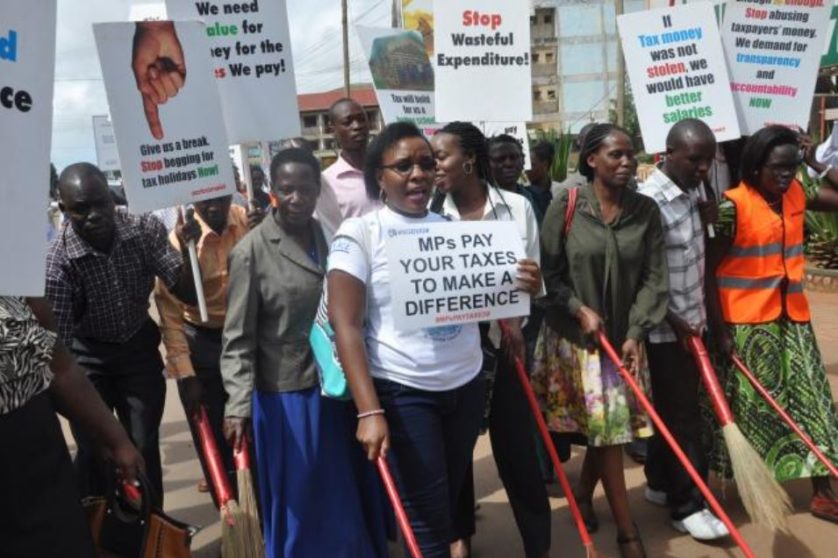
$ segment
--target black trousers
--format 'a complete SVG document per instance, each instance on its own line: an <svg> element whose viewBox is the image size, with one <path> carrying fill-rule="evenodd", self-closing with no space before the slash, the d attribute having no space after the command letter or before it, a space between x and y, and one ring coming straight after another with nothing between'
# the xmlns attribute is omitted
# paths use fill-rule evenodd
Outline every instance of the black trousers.
<svg viewBox="0 0 838 558"><path fill-rule="evenodd" d="M699 473L706 481L708 473L708 462L701 438L701 420L699 402L699 373L692 355L686 352L680 343L647 343L647 348L654 404L656 410ZM704 498L680 462L660 435L656 434L649 440L645 472L649 488L666 491L672 519L680 520L704 508Z"/></svg>
<svg viewBox="0 0 838 558"><path fill-rule="evenodd" d="M120 344L106 343L88 339L74 339L71 348L81 366L107 406L114 411L145 460L146 472L152 488L156 492L154 501L162 509L163 497L162 468L159 441L159 430L165 402L166 384L163 374L164 366L159 352L160 334L157 326L150 318L130 340ZM74 425L70 425L78 447L75 464L81 496L104 495L107 489L106 472L98 455L92 439Z"/></svg>
<svg viewBox="0 0 838 558"><path fill-rule="evenodd" d="M0 488L4 501L0 509L0 558L94 558L95 552L88 523L82 508L67 447L49 393L42 393L21 407L5 415L0 414L0 439L4 448L0 452Z"/></svg>
<svg viewBox="0 0 838 558"><path fill-rule="evenodd" d="M222 329L215 330L192 325L187 323L183 329L189 346L193 369L203 388L203 404L206 409L210 424L214 435L232 487L235 492L237 486L235 468L232 449L225 440L223 433L224 410L227 399L220 368L220 361L222 346ZM191 416L187 418L193 440L205 478L210 487L210 491L214 504L218 507L215 489L200 446L200 441L195 423ZM251 457L251 467L255 466L255 458ZM183 394L179 389L179 394L183 403ZM254 482L256 478L255 471L252 471ZM255 446L251 444L250 448L252 452Z"/></svg>
<svg viewBox="0 0 838 558"><path fill-rule="evenodd" d="M511 368L506 355L500 352L494 387L490 404L489 433L494 459L503 485L506 491L528 557L540 556L550 549L551 540L550 506L537 455L533 433L535 424L515 370ZM453 510L453 523L455 539L471 537L475 532L475 500L473 474L473 465L470 465L459 499Z"/></svg>

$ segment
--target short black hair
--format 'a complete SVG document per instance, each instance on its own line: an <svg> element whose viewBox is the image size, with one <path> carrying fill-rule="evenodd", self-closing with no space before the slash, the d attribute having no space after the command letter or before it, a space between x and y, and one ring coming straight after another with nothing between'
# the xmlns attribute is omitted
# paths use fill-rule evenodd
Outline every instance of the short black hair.
<svg viewBox="0 0 838 558"><path fill-rule="evenodd" d="M491 176L488 153L488 143L486 138L482 131L472 123L459 121L455 121L445 125L435 133L443 133L453 135L458 137L460 149L466 154L474 155L476 163L475 165L479 178L483 180L490 180Z"/></svg>
<svg viewBox="0 0 838 558"><path fill-rule="evenodd" d="M590 181L594 179L594 169L589 166L587 160L590 155L598 151L607 137L616 132L624 134L631 139L631 134L623 128L613 124L607 123L601 123L593 126L586 134L579 156L578 170L584 177Z"/></svg>
<svg viewBox="0 0 838 558"><path fill-rule="evenodd" d="M287 148L280 151L273 157L270 167L270 175L272 187L277 184L276 176L280 167L287 163L299 163L307 165L311 168L318 183L320 182L321 174L320 164L317 158L309 151L299 148Z"/></svg>
<svg viewBox="0 0 838 558"><path fill-rule="evenodd" d="M58 188L60 200L65 201L70 196L74 194L76 189L84 182L92 179L99 183L106 190L110 191L106 175L96 166L87 162L78 162L65 167L59 177Z"/></svg>
<svg viewBox="0 0 838 558"><path fill-rule="evenodd" d="M363 111L363 107L360 102L350 97L341 97L332 103L329 108L328 113L330 123L333 123L334 119L333 116L336 109L339 105L350 103L359 106Z"/></svg>
<svg viewBox="0 0 838 558"><path fill-rule="evenodd" d="M264 176L264 172L260 165L250 165L250 170L251 176L254 171L256 171L261 172Z"/></svg>
<svg viewBox="0 0 838 558"><path fill-rule="evenodd" d="M716 140L711 128L703 121L695 118L687 118L679 121L671 127L666 137L666 145L667 151L674 148L683 147L687 137L691 136L702 141L712 142L715 146Z"/></svg>
<svg viewBox="0 0 838 558"><path fill-rule="evenodd" d="M542 140L536 143L531 149L532 154L536 156L539 160L544 161L549 165L551 164L555 156L555 147L551 142Z"/></svg>
<svg viewBox="0 0 838 558"><path fill-rule="evenodd" d="M413 123L405 122L397 122L387 125L370 143L367 148L363 169L365 186L367 195L370 199L379 199L381 189L378 180L378 172L381 168L385 152L398 142L404 139L417 137L422 138L427 144L427 140L419 129Z"/></svg>
<svg viewBox="0 0 838 558"><path fill-rule="evenodd" d="M489 141L489 149L496 145L508 144L515 145L523 154L523 146L520 140L512 135L506 134L500 134L492 137Z"/></svg>
<svg viewBox="0 0 838 558"><path fill-rule="evenodd" d="M752 187L757 187L757 181L759 173L773 149L781 145L799 145L799 134L787 127L776 125L772 125L763 128L748 138L741 153L741 178Z"/></svg>

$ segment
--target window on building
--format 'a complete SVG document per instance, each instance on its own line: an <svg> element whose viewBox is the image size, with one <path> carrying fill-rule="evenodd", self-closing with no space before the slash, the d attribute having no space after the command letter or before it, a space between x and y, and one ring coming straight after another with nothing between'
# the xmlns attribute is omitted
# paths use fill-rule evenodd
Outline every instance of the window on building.
<svg viewBox="0 0 838 558"><path fill-rule="evenodd" d="M533 92L533 100L536 101L540 101L541 99L541 90L539 89L534 89Z"/></svg>
<svg viewBox="0 0 838 558"><path fill-rule="evenodd" d="M538 53L532 53L532 62L536 64L539 63L539 59L540 57Z"/></svg>
<svg viewBox="0 0 838 558"><path fill-rule="evenodd" d="M551 14L545 14L543 19L543 23L546 24L552 24L553 22L553 15Z"/></svg>
<svg viewBox="0 0 838 558"><path fill-rule="evenodd" d="M318 127L317 116L313 114L311 115L303 115L302 120L302 124L303 128L314 128Z"/></svg>
<svg viewBox="0 0 838 558"><path fill-rule="evenodd" d="M556 93L555 89L548 89L547 92L547 99L550 100L555 100L556 98Z"/></svg>
<svg viewBox="0 0 838 558"><path fill-rule="evenodd" d="M554 54L551 52L547 52L545 55L545 63L553 63L554 61Z"/></svg>
<svg viewBox="0 0 838 558"><path fill-rule="evenodd" d="M530 16L530 23L531 25L535 25L537 22L536 16Z"/></svg>

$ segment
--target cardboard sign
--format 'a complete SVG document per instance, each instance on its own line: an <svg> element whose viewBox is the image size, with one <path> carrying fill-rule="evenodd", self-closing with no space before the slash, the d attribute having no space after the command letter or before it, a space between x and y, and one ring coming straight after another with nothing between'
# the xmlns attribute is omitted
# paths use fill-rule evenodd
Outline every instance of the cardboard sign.
<svg viewBox="0 0 838 558"><path fill-rule="evenodd" d="M412 122L421 128L434 123L434 74L421 36L418 32L389 28L356 27L356 31L365 51L376 94L385 124L402 121Z"/></svg>
<svg viewBox="0 0 838 558"><path fill-rule="evenodd" d="M112 123L108 115L94 115L92 119L94 138L97 157L97 166L103 171L113 171L120 170L120 166L118 152Z"/></svg>
<svg viewBox="0 0 838 558"><path fill-rule="evenodd" d="M637 12L620 16L617 20L625 60L646 151L652 153L665 151L665 139L672 125L683 119L694 118L704 121L713 131L718 142L740 138L738 121L729 87L729 80L714 10L710 3L697 3L677 7Z"/></svg>
<svg viewBox="0 0 838 558"><path fill-rule="evenodd" d="M166 0L169 18L176 20L196 19L205 22L214 72L218 80L229 142L234 143L269 141L298 136L301 132L289 28L285 0Z"/></svg>
<svg viewBox="0 0 838 558"><path fill-rule="evenodd" d="M232 194L235 188L218 93L209 59L205 25L199 22L164 22L113 23L95 24L94 30L122 168L124 183L130 211L140 213ZM160 104L159 92L168 93L178 83L183 86Z"/></svg>
<svg viewBox="0 0 838 558"><path fill-rule="evenodd" d="M517 261L525 257L520 236L514 223L507 221L459 222L427 224L389 229L386 241L395 327L403 332L426 328L528 315L530 299L528 294L517 289Z"/></svg>
<svg viewBox="0 0 838 558"><path fill-rule="evenodd" d="M434 14L436 28L434 32L434 55L436 75L436 115L439 122L462 121L480 121L523 122L532 120L532 102L530 52L530 17L528 3L505 0L483 0L477 4L471 0L434 0Z"/></svg>
<svg viewBox="0 0 838 558"><path fill-rule="evenodd" d="M3 271L0 275L0 296L43 296L45 285L45 265L47 241L47 212L50 177L50 158L55 58L56 0L4 0L0 5L0 167L3 171L0 187L0 259L3 263Z"/></svg>
<svg viewBox="0 0 838 558"><path fill-rule="evenodd" d="M797 0L780 5L736 0L730 0L726 8L722 31L726 56L731 76L731 85L743 135L750 135L771 123L807 129L818 70L830 23L831 2L827 3L822 0Z"/></svg>

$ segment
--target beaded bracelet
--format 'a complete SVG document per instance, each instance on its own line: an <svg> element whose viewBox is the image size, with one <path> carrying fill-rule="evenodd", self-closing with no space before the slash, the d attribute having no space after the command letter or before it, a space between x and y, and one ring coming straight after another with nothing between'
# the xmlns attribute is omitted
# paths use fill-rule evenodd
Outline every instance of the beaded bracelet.
<svg viewBox="0 0 838 558"><path fill-rule="evenodd" d="M385 414L385 410L383 409L374 409L376 410L372 410L365 412L364 412L357 414L357 418L360 419L366 418L372 416Z"/></svg>

